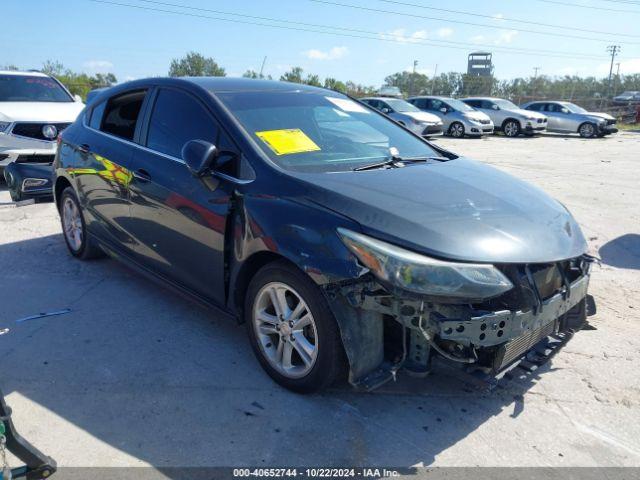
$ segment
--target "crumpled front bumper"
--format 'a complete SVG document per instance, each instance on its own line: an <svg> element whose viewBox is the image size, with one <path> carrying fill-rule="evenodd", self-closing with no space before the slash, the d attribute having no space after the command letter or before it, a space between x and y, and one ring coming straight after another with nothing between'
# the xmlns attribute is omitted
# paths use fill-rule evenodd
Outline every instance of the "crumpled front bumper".
<svg viewBox="0 0 640 480"><path fill-rule="evenodd" d="M403 369L415 374L427 374L431 367L431 359L434 353L455 362L475 365L486 370L497 372L524 355L531 348L550 334L579 328L584 321L583 312L575 313L585 305L590 276L589 266L571 282L567 281L556 294L520 309L502 310L481 310L477 305L438 303L433 299L416 297L400 291L390 291L381 286L370 274L343 284L327 286L325 290L331 308L338 322L350 367L349 381L356 387L370 390L395 377L397 371ZM391 323L403 333L394 337L389 334ZM396 351L389 356L389 350Z"/></svg>
<svg viewBox="0 0 640 480"><path fill-rule="evenodd" d="M566 292L559 293L544 301L535 309L524 311L512 311L506 310L488 313L484 315L472 317L468 320L461 321L453 319L440 322L440 331L439 335L441 339L454 341L461 344L482 347L494 346L545 326L559 318L579 303L587 294L590 275L584 275L570 285L570 289Z"/></svg>

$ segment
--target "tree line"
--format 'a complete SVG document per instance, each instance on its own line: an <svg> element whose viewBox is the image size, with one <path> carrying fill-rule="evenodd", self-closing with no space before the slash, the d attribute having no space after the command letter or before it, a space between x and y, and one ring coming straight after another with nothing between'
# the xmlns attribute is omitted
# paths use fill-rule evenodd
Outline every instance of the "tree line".
<svg viewBox="0 0 640 480"><path fill-rule="evenodd" d="M458 97L473 95L491 95L511 99L518 104L528 100L549 98L580 101L586 107L594 107L605 99L626 90L640 90L640 74L614 75L610 88L608 78L582 77L574 75L555 76L520 77L508 80L500 80L494 77L477 77L458 72L449 72L430 77L422 73L402 71L384 77L384 85L398 87L404 96L427 94ZM89 91L95 88L112 86L118 82L116 76L111 73L97 73L93 75L71 71L58 61L46 61L41 70L56 77L74 94L78 94L84 99ZM322 87L342 92L357 97L375 94L380 87L341 80L331 77L321 78L318 74L306 73L299 65L280 75L279 80ZM226 76L226 70L213 59L196 52L189 52L184 57L173 59L170 64L168 75L173 77L188 76ZM264 75L253 70L246 70L242 77L273 79L271 75ZM8 66L4 69L18 69L14 66Z"/></svg>

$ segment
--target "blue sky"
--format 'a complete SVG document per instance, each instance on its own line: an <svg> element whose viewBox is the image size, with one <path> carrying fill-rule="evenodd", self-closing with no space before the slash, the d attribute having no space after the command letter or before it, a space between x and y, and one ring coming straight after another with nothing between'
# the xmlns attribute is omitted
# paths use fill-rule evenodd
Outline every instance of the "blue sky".
<svg viewBox="0 0 640 480"><path fill-rule="evenodd" d="M606 45L619 44L623 49L616 61L621 63L621 73L640 73L640 2L616 0L571 0L554 2L549 0L494 0L449 2L422 0L329 0L325 3L309 0L108 0L116 3L209 16L217 19L187 16L82 0L55 2L48 0L3 0L0 64L14 64L22 68L39 68L46 59L59 60L72 69L90 73L112 71L121 80L166 74L171 60L191 50L213 57L233 76L241 75L247 69L259 70L263 57L267 56L265 73L278 77L292 66L302 66L306 72L379 86L387 74L411 68L414 60L418 60L418 70L431 76L437 63L438 72L466 70L466 55L473 50L493 50L496 76L501 79L533 75L533 67L540 67L539 73L547 75L571 74L605 76L609 73ZM328 30L303 24L323 25L342 28L337 35L303 31L298 29ZM564 51L562 58L507 50ZM482 14L488 18L432 10L420 7L433 7ZM221 20L274 24L293 28L283 29ZM515 22L511 19L565 26L556 28ZM584 38L569 38L522 31L534 30ZM567 28L617 33L613 35L571 30ZM383 10L387 13L342 6L337 4ZM456 22L478 23L488 26L475 26ZM193 9L179 8L168 4L189 6ZM258 19L254 17L268 17L278 21ZM417 16L442 18L438 21Z"/></svg>

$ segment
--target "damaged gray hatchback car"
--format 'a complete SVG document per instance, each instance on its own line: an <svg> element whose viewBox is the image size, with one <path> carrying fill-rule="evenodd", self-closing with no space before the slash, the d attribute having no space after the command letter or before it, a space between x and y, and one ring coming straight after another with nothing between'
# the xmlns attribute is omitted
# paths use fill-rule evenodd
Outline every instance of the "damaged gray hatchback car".
<svg viewBox="0 0 640 480"><path fill-rule="evenodd" d="M590 264L581 230L565 207L538 189L489 166L459 157L430 143L373 109L330 90L280 82L221 78L153 79L124 83L99 94L62 136L55 162L55 195L68 248L73 256L85 260L105 252L246 323L250 342L261 365L274 380L293 391L310 392L325 388L345 373L352 385L370 390L403 370L427 373L435 356L498 373L551 333L579 328L584 318Z"/></svg>

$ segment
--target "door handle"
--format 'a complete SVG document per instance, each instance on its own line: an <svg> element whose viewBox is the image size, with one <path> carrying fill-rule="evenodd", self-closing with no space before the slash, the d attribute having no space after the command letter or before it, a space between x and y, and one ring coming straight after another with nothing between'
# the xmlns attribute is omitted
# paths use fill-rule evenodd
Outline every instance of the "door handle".
<svg viewBox="0 0 640 480"><path fill-rule="evenodd" d="M85 153L86 154L90 152L90 146L87 144L82 144L78 146L78 149L81 153Z"/></svg>
<svg viewBox="0 0 640 480"><path fill-rule="evenodd" d="M133 172L133 176L137 179L142 182L147 182L151 180L151 176L150 175L145 169L141 168Z"/></svg>

